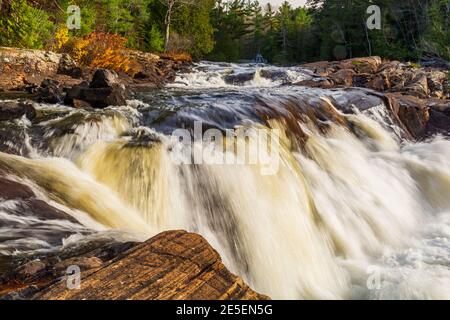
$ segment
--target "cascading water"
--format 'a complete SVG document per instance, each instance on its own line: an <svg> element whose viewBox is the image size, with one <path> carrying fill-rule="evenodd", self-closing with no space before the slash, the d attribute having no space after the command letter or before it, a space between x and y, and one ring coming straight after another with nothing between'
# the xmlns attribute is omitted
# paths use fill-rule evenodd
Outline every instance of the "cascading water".
<svg viewBox="0 0 450 320"><path fill-rule="evenodd" d="M402 130L389 115L389 111L380 101L370 108L345 105L345 110L340 109L347 93L339 90L309 89L288 84L312 77L309 72L296 68L285 69L267 66L255 70L255 66L201 63L191 73L180 75L173 85L163 90L140 94L139 101L130 101L130 106L99 111L95 114L68 109L25 127L28 150L26 157L0 153L0 166L21 181L33 186L45 201L55 203L82 223L85 229L93 230L89 238L113 228L130 232L143 239L165 230L181 228L202 234L221 254L227 266L246 280L253 288L274 298L302 299L389 298L450 298L450 140L438 136L427 142L415 143L402 140ZM248 145L247 156L258 152L252 147L257 138L251 135L229 137L221 141L206 141L203 136L193 138L191 147L196 150L211 146L215 156L229 159L227 163L188 164L191 154L185 152L186 145L170 136L174 130L182 128L193 134L197 121L203 125L202 134L211 129L221 132L238 128L279 130L278 141L268 142L278 155L275 174L264 174L262 163L241 163L235 149L224 151L216 146ZM2 202L0 206L0 232L7 232L7 223L14 218L19 227L30 219L11 209L12 203ZM19 254L13 243L2 242L0 254ZM41 105L36 107L45 115L60 107ZM33 248L48 247L43 239L36 237ZM77 231L70 241L79 241L88 237ZM51 222L48 227L59 231L61 227Z"/></svg>

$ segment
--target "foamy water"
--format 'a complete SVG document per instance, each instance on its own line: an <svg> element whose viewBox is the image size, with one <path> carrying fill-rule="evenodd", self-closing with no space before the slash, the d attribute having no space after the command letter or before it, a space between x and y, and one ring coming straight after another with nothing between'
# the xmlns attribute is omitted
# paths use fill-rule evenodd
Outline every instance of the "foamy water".
<svg viewBox="0 0 450 320"><path fill-rule="evenodd" d="M203 63L197 66L193 73L180 75L173 86L147 99L131 111L129 107L100 111L95 120L84 117L74 121L69 134L55 130L56 124L70 117L72 112L40 125L47 144L32 143L37 155L27 158L0 153L0 164L35 184L47 201L55 202L82 221L84 228L95 231L89 237L110 237L114 239L145 238L162 231L180 228L200 233L220 252L227 267L244 278L256 290L277 299L450 299L450 141L441 136L418 144L401 139L401 131L382 104L366 110L345 114L334 108L333 102L340 92L294 87L286 84L310 77L304 70ZM278 171L272 175L261 175L260 165L222 164L180 165L172 159L185 157L168 134L179 127L190 128L193 121L200 121L212 128L261 127L280 130ZM301 113L287 108L282 102L287 95L301 101L307 96L331 105L331 110L349 126L336 122L312 122L298 117L296 125L303 134L300 145L297 134L283 118L262 121L263 115L255 112L255 99L261 96L282 114ZM22 226L30 224L32 218L18 216L12 201L0 204L1 231L12 232L7 225L12 221ZM253 71L253 78L239 85L226 83L227 75ZM29 236L22 241L33 241L32 249L53 247L42 239ZM65 245L88 240L79 232L65 240ZM64 222L49 222L48 227L57 230L74 227ZM3 244L3 253L11 253L15 243ZM237 138L230 143L250 143ZM205 142L196 140L196 147L202 146ZM275 78L265 78L270 73Z"/></svg>

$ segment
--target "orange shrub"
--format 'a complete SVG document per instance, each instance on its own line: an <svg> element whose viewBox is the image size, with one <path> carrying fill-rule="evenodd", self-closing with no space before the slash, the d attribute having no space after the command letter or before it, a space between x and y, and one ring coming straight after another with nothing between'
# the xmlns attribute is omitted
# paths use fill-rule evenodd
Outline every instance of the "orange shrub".
<svg viewBox="0 0 450 320"><path fill-rule="evenodd" d="M165 53L159 54L160 57L164 59L167 59L172 60L178 62L178 61L185 62L192 62L192 57L190 54L182 52L167 52Z"/></svg>
<svg viewBox="0 0 450 320"><path fill-rule="evenodd" d="M94 32L83 38L76 38L70 41L63 47L62 51L68 53L81 65L93 68L104 68L128 73L132 75L136 73L139 68L138 64L129 57L128 52L129 52L125 45L128 40L120 35L104 33Z"/></svg>

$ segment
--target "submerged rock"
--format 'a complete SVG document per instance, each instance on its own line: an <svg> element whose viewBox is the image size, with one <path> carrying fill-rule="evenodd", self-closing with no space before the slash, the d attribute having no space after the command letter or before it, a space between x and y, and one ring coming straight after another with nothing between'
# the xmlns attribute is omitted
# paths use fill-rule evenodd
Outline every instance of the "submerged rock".
<svg viewBox="0 0 450 320"><path fill-rule="evenodd" d="M201 236L183 231L168 231L160 234L144 243L134 245L107 260L95 258L102 253L102 248L89 253L60 262L53 266L46 264L46 270L50 270L41 279L34 277L33 282L28 285L24 284L17 290L11 291L2 299L14 299L18 297L22 299L49 300L96 300L100 299L119 300L205 300L209 299L232 300L256 300L269 298L255 292L246 285L242 279L230 273L223 264L219 255ZM72 291L67 288L65 267L70 264L79 265L82 270L81 289ZM6 280L2 286L0 281L0 292L5 292ZM19 275L9 274L9 281Z"/></svg>
<svg viewBox="0 0 450 320"><path fill-rule="evenodd" d="M24 116L31 120L36 117L36 112L34 108L31 103L19 101L0 101L0 121L5 121L17 119L21 118Z"/></svg>

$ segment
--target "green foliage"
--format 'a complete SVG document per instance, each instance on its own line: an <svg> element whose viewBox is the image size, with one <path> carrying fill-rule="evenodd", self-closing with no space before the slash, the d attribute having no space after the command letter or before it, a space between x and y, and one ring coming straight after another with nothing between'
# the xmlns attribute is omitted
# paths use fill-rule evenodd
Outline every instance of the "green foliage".
<svg viewBox="0 0 450 320"><path fill-rule="evenodd" d="M263 8L258 0L177 0L172 13L171 32L168 50L189 53L198 59L206 58L223 61L234 61L254 59L257 54L262 54L268 61L283 64L320 60L335 60L359 56L376 55L391 59L417 61L425 54L432 54L450 60L449 0L309 0L304 8L296 8L287 1L276 8L269 4ZM44 48L59 42L83 37L94 32L117 34L127 39L127 48L160 52L164 50L165 22L167 7L162 0L9 0L0 2L2 12L0 16L0 45L33 48ZM68 18L66 8L70 5L78 5L81 10L81 29L63 33L62 28ZM382 30L367 30L366 21L369 16L366 11L368 6L374 4L380 6L382 15Z"/></svg>
<svg viewBox="0 0 450 320"><path fill-rule="evenodd" d="M424 48L450 61L450 17L450 3L446 0L436 0L431 5L429 9L429 24L424 36L422 39L422 44Z"/></svg>
<svg viewBox="0 0 450 320"><path fill-rule="evenodd" d="M172 26L179 37L185 39L183 42L187 44L185 48L175 48L177 49L188 52L194 57L199 58L212 51L214 44L213 34L214 30L210 22L210 14L214 6L215 2L214 0L197 0L196 5L186 6L180 6L174 13L173 21L174 22Z"/></svg>
<svg viewBox="0 0 450 320"><path fill-rule="evenodd" d="M42 10L37 9L31 6L24 0L12 0L10 6L9 11L1 15L0 20L0 45L5 46L12 46L26 48L41 49L50 41L53 29L53 24L50 22L48 13Z"/></svg>
<svg viewBox="0 0 450 320"><path fill-rule="evenodd" d="M147 38L146 40L147 44L147 49L150 51L156 52L160 52L164 51L164 39L162 34L160 30L157 25L152 25Z"/></svg>

